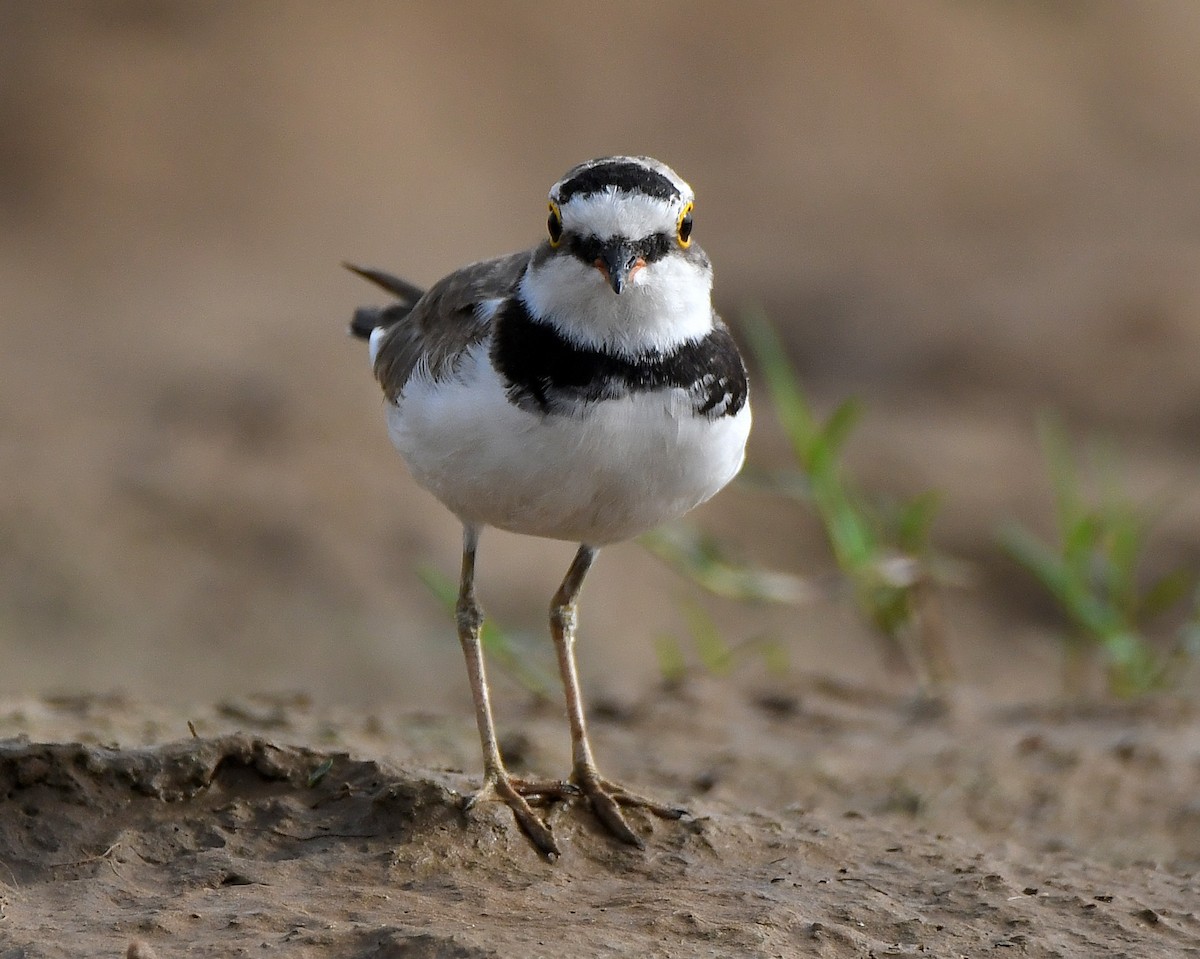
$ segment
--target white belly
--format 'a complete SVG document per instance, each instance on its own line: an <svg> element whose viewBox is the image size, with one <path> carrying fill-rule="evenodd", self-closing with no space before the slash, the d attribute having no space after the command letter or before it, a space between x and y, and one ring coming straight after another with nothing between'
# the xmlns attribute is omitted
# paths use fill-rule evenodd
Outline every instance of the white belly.
<svg viewBox="0 0 1200 959"><path fill-rule="evenodd" d="M631 537L683 514L712 496L734 477L742 465L751 418L748 404L736 415L710 420L693 415L689 398L682 389L645 393L591 404L580 416L544 415L521 410L506 400L502 383L488 363L484 344L465 357L455 378L436 383L419 376L409 382L399 405L388 405L389 434L417 480L465 522L492 526L523 534L601 545Z"/></svg>

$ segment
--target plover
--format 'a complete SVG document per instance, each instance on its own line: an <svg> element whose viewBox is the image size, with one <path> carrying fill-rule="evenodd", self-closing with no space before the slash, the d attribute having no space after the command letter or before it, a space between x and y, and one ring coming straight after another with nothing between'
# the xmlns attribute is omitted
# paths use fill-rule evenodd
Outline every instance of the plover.
<svg viewBox="0 0 1200 959"><path fill-rule="evenodd" d="M577 598L599 549L683 515L727 485L741 467L751 422L746 371L735 342L711 304L711 262L693 237L693 190L670 167L649 157L616 156L587 161L568 171L550 190L546 239L530 250L465 266L425 290L384 272L347 265L397 297L391 305L356 310L350 330L369 341L372 367L385 396L388 433L416 480L463 522L463 549L457 618L483 750L484 784L467 805L486 799L504 800L536 847L551 858L560 852L553 834L528 802L583 795L602 824L622 842L642 846L619 807L642 807L663 818L679 818L683 811L634 794L599 775L589 742L574 655ZM574 765L567 782L529 782L509 775L498 748L480 639L482 615L474 589L477 544L485 526L581 544L550 606L550 628L563 681Z"/></svg>

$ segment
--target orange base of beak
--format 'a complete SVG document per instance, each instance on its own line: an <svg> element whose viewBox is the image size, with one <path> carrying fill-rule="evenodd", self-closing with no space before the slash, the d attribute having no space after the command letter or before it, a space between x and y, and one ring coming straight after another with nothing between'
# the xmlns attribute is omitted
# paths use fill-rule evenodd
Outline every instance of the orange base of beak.
<svg viewBox="0 0 1200 959"><path fill-rule="evenodd" d="M637 273L647 265L645 259L639 257L632 265L626 277L626 282L630 282ZM611 283L611 277L609 272L602 260L598 259L592 264L601 274L604 278L606 282Z"/></svg>

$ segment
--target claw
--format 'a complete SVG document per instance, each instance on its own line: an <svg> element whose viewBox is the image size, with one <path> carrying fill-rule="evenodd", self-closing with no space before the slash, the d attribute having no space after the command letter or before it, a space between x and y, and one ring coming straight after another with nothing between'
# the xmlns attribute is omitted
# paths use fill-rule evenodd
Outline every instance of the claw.
<svg viewBox="0 0 1200 959"><path fill-rule="evenodd" d="M574 797L580 794L579 788L572 783L554 780L539 782L516 779L500 774L488 775L482 788L467 798L463 805L464 811L470 811L478 802L491 801L502 801L510 808L519 826L540 852L552 861L562 854L549 827L533 811L529 797L540 803L548 803Z"/></svg>
<svg viewBox="0 0 1200 959"><path fill-rule="evenodd" d="M590 804L597 817L618 840L644 850L644 842L631 828L621 814L618 803L612 795L597 786L587 793Z"/></svg>
<svg viewBox="0 0 1200 959"><path fill-rule="evenodd" d="M645 843L631 828L621 813L620 806L642 808L663 819L677 820L688 814L685 809L665 805L654 800L630 792L623 787L602 778L589 769L576 774L573 780L585 796L597 817L610 833L622 842L643 849Z"/></svg>

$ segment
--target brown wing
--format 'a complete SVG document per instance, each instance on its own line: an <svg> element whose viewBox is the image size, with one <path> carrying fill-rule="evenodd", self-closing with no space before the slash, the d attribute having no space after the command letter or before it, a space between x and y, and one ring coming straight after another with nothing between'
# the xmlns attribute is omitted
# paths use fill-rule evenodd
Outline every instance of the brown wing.
<svg viewBox="0 0 1200 959"><path fill-rule="evenodd" d="M490 319L480 320L476 309L484 301L506 297L514 292L532 253L523 252L472 264L452 273L437 283L408 310L402 311L383 336L374 365L374 373L389 401L395 401L418 365L426 366L434 379L449 375L464 352L484 339L490 331Z"/></svg>

